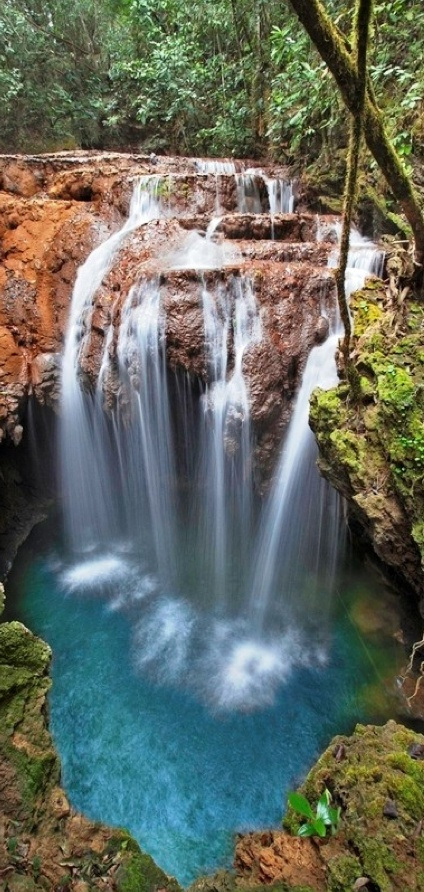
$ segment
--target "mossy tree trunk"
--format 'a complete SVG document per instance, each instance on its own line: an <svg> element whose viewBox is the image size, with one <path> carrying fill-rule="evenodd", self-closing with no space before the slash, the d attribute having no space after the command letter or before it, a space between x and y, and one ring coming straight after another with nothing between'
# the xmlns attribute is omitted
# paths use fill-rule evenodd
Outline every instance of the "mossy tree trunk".
<svg viewBox="0 0 424 892"><path fill-rule="evenodd" d="M395 151L388 137L384 126L383 117L376 103L372 90L368 86L365 95L363 124L366 143L386 179L393 194L400 204L413 231L415 242L415 262L422 267L424 260L424 215L417 195L399 157ZM289 0L292 7L335 79L347 108L355 116L359 86L357 68L349 52L347 43L331 20L320 0Z"/></svg>
<svg viewBox="0 0 424 892"><path fill-rule="evenodd" d="M349 353L351 334L351 322L345 285L345 278L348 259L350 232L357 187L357 177L361 139L362 135L367 76L367 54L369 27L372 11L373 0L356 0L353 34L353 43L352 56L357 76L357 91L355 99L355 110L351 117L350 135L343 210L343 221L341 238L339 263L336 273L336 280L339 309L345 332L342 348L345 369L349 378Z"/></svg>

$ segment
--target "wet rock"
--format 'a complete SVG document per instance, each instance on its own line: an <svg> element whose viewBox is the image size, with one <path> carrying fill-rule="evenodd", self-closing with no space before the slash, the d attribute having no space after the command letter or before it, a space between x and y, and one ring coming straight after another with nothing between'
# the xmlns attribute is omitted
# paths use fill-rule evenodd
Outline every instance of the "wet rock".
<svg viewBox="0 0 424 892"><path fill-rule="evenodd" d="M315 331L315 337L317 343L323 343L328 336L329 332L329 322L327 318L321 316L318 320Z"/></svg>
<svg viewBox="0 0 424 892"><path fill-rule="evenodd" d="M424 744L418 742L414 742L408 749L408 753L412 759L419 761L420 760L424 760Z"/></svg>
<svg viewBox="0 0 424 892"><path fill-rule="evenodd" d="M383 816L392 819L398 819L398 811L396 803L393 799L388 798L385 803L383 807Z"/></svg>
<svg viewBox="0 0 424 892"><path fill-rule="evenodd" d="M58 405L60 390L61 358L60 353L40 353L34 359L31 365L30 375L33 394L41 405L47 405L55 409Z"/></svg>

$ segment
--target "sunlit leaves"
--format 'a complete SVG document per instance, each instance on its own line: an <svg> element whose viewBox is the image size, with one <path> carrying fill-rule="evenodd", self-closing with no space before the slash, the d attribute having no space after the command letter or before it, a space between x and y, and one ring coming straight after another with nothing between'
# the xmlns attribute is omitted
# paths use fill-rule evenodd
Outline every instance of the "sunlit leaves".
<svg viewBox="0 0 424 892"><path fill-rule="evenodd" d="M299 828L297 836L304 837L318 836L322 838L326 837L328 830L333 836L339 828L341 810L340 807L336 808L331 805L332 799L329 789L325 788L319 799L314 813L310 803L306 797L296 792L288 794L288 800L289 804L294 811L306 820Z"/></svg>

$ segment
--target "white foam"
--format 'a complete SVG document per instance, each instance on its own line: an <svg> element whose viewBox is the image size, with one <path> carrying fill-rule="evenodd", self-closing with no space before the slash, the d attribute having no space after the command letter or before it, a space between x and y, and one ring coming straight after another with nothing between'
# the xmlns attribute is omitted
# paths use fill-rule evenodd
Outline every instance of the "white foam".
<svg viewBox="0 0 424 892"><path fill-rule="evenodd" d="M161 599L154 607L148 616L140 622L135 631L135 644L136 648L135 659L136 664L140 669L149 668L160 681L175 682L186 665L186 659L194 622L194 617L190 608L185 602L175 599Z"/></svg>
<svg viewBox="0 0 424 892"><path fill-rule="evenodd" d="M125 562L121 559L111 555L106 555L92 560L80 562L65 570L60 577L60 581L63 588L70 592L75 592L81 589L90 589L106 585L118 583L128 572L128 568Z"/></svg>

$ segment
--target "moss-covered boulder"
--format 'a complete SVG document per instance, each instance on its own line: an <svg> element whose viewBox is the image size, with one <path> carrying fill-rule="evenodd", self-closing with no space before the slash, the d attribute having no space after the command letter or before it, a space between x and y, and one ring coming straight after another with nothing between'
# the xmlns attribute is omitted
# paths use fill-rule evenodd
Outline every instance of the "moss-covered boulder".
<svg viewBox="0 0 424 892"><path fill-rule="evenodd" d="M110 892L155 892L159 890L179 891L178 883L164 874L125 831L111 829L86 819L71 808L60 785L60 764L48 729L46 697L50 684L48 673L51 656L50 648L18 622L0 624L0 889L4 892L87 892L91 890L106 890Z"/></svg>
<svg viewBox="0 0 424 892"><path fill-rule="evenodd" d="M387 295L381 284L373 282L355 294L352 303L355 335L354 360L359 379L359 393L353 398L346 383L341 383L334 391L316 391L312 396L310 420L320 447L320 467L324 474L348 501L351 515L365 532L377 555L417 596L424 614L424 306L411 300L401 304L401 293Z"/></svg>
<svg viewBox="0 0 424 892"><path fill-rule="evenodd" d="M332 892L347 892L354 888L354 883L362 877L369 878L368 888L388 892L395 890L424 890L424 842L422 834L424 818L424 737L391 721L383 727L358 725L353 736L335 738L309 774L301 790L314 804L325 787L329 789L336 804L341 806L341 831L332 843L332 852L327 860L328 888ZM295 818L291 815L287 822L293 827ZM325 859L325 846L320 850Z"/></svg>
<svg viewBox="0 0 424 892"><path fill-rule="evenodd" d="M424 892L424 737L390 720L384 727L358 725L352 735L336 737L311 770L300 790L309 801L314 812L321 795L326 788L330 791L334 805L340 807L341 815L339 828L335 835L328 834L326 838L298 838L297 833L304 820L290 808L284 820L284 830L266 830L239 836L236 846L235 873L221 872L213 877L199 880L191 888L191 892L262 892L265 888L281 892L411 892Z"/></svg>

